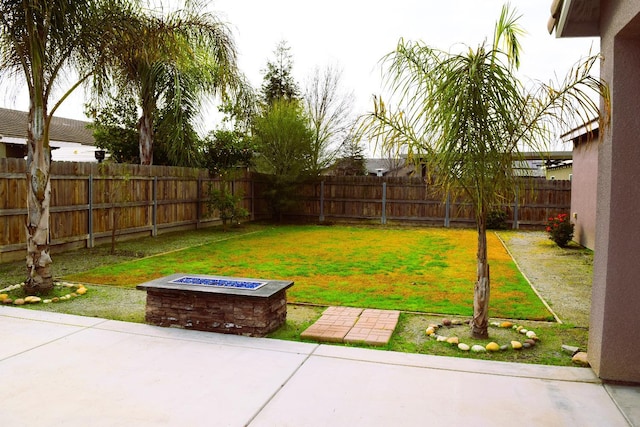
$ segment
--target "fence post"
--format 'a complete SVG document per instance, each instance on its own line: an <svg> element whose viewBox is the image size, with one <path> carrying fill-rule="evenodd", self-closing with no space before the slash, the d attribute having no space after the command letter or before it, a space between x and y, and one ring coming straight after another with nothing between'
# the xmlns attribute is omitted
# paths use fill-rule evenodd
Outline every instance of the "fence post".
<svg viewBox="0 0 640 427"><path fill-rule="evenodd" d="M386 224L386 203L387 183L383 181L382 192L382 213L381 222L382 224Z"/></svg>
<svg viewBox="0 0 640 427"><path fill-rule="evenodd" d="M158 177L154 176L153 180L152 191L153 200L152 211L152 236L155 237L157 236L157 204L158 206L157 199L157 191Z"/></svg>
<svg viewBox="0 0 640 427"><path fill-rule="evenodd" d="M324 215L324 186L325 182L321 180L320 191L320 211L319 222L323 222L325 218Z"/></svg>
<svg viewBox="0 0 640 427"><path fill-rule="evenodd" d="M251 221L255 220L255 176L251 175L250 187L251 191L251 200L250 198L251 204Z"/></svg>
<svg viewBox="0 0 640 427"><path fill-rule="evenodd" d="M196 223L196 229L199 229L201 221L201 217L202 203L201 199L202 197L202 177L198 176L197 183L197 202Z"/></svg>
<svg viewBox="0 0 640 427"><path fill-rule="evenodd" d="M93 218L93 176L91 173L88 178L88 236L89 234L87 245L88 248L94 248Z"/></svg>
<svg viewBox="0 0 640 427"><path fill-rule="evenodd" d="M512 228L515 229L519 229L519 220L518 216L519 200L519 190L516 186L515 193L514 207L513 214L513 219Z"/></svg>
<svg viewBox="0 0 640 427"><path fill-rule="evenodd" d="M445 228L449 228L450 226L450 209L451 203L450 198L450 194L448 191L445 204L445 220L444 224Z"/></svg>

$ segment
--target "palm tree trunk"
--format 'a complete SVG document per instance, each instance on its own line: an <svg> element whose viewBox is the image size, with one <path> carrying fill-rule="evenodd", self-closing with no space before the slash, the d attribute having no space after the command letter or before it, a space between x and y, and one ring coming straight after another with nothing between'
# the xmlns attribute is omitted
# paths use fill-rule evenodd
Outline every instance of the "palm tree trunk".
<svg viewBox="0 0 640 427"><path fill-rule="evenodd" d="M486 215L482 215L478 220L478 241L477 264L477 279L474 289L474 311L473 318L471 323L472 337L477 338L488 338L488 328L489 318L488 313L490 290L490 277L487 253L486 226Z"/></svg>
<svg viewBox="0 0 640 427"><path fill-rule="evenodd" d="M27 220L26 227L27 249L26 265L27 269L27 278L25 282L25 291L29 294L45 294L53 288L53 279L52 275L50 251L49 212L51 195L50 174L50 167L51 157L45 125L46 119L43 106L35 106L31 104L28 119L28 146L26 176L27 182Z"/></svg>
<svg viewBox="0 0 640 427"><path fill-rule="evenodd" d="M139 152L141 165L153 165L153 119L151 114L143 109L142 115L139 121Z"/></svg>

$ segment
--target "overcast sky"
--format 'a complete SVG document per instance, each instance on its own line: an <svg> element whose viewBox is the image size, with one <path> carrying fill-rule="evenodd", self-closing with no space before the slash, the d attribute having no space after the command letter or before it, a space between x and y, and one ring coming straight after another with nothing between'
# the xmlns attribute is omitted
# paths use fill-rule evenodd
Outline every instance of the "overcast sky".
<svg viewBox="0 0 640 427"><path fill-rule="evenodd" d="M421 40L429 45L446 51L460 49L461 44L474 47L486 40L491 41L495 23L505 2L501 0L327 0L314 2L291 0L217 0L209 7L222 13L231 24L236 36L243 71L257 87L262 83L262 71L279 41L284 39L289 43L294 61L294 74L302 85L316 66L323 68L330 63L343 69L343 81L345 88L354 89L360 108L369 108L371 95L380 92L380 58L394 49L399 39ZM600 49L596 38L572 39L557 39L546 30L551 0L516 0L511 3L522 16L521 24L528 34L522 39L523 53L521 73L528 78L546 80L564 77L571 66L592 49L595 53Z"/></svg>
<svg viewBox="0 0 640 427"><path fill-rule="evenodd" d="M473 47L492 38L494 25L504 1L500 0L330 0L317 1L282 0L217 0L209 2L209 10L219 13L231 28L238 47L240 67L257 89L262 84L262 73L278 42L284 39L290 45L294 63L293 75L302 87L315 67L337 66L343 70L343 87L354 92L356 99L356 115L369 110L372 93L380 93L380 69L378 62L382 56L393 50L399 39L421 40L430 46L445 50L459 49L461 43ZM512 0L512 4L522 16L521 24L528 33L522 40L523 52L521 74L528 78L544 80L563 78L572 65L591 51L595 53L600 49L596 38L557 39L546 30L551 0ZM57 115L70 118L83 119L83 93L79 89L75 96L65 102ZM27 110L28 99L9 90L0 98L3 107ZM206 123L208 129L215 127L215 123Z"/></svg>

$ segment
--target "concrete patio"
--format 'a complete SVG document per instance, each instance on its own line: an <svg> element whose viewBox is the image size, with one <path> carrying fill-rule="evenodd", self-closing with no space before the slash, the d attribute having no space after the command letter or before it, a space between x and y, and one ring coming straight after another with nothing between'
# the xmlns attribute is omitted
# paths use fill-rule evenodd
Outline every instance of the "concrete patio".
<svg viewBox="0 0 640 427"><path fill-rule="evenodd" d="M6 426L247 426L503 426L619 426L640 425L640 387L602 384L590 369L517 364L399 353L321 344L299 343L152 326L0 306L0 401L2 405L1 425Z"/></svg>

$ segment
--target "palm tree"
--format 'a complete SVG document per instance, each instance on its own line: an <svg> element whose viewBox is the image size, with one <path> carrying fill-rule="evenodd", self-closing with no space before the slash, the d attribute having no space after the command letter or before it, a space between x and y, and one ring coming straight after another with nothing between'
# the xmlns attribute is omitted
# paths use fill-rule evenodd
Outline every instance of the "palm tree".
<svg viewBox="0 0 640 427"><path fill-rule="evenodd" d="M131 33L122 35L118 54L104 71L101 82L113 82L118 91L130 93L138 100L141 114L138 124L140 137L139 144L141 164L148 165L153 164L154 121L159 110L164 110L164 116L171 120L177 136L181 135L180 131L190 128L189 121L193 118L201 103L203 94L228 95L230 89L244 88L244 82L237 68L235 44L227 26L214 15L204 11L204 4L196 1L187 1L184 8L165 13L162 9L147 11L140 10L129 16ZM187 147L178 147L171 151L178 153L185 151L193 153L193 148L187 145L194 138L175 138L176 144L185 143ZM106 86L99 83L96 93L100 96ZM186 162L195 163L192 158L186 157Z"/></svg>
<svg viewBox="0 0 640 427"><path fill-rule="evenodd" d="M432 178L449 194L465 198L473 204L478 235L477 250L477 278L474 289L474 314L471 323L471 335L480 339L488 336L488 311L490 291L490 278L486 237L487 215L492 208L512 199L514 191L522 182L513 172L514 161L522 159L522 150L541 150L541 142L547 142L554 131L574 126L578 122L587 123L591 117L599 115L598 102L591 97L594 93L602 95L608 105L607 89L602 81L589 75L598 58L593 56L579 63L558 89L542 83L533 91L527 91L514 74L519 64L520 48L517 38L524 33L517 23L519 17L505 5L496 26L492 45L484 44L461 53L442 52L419 43L400 40L396 50L382 59L386 69L386 81L401 107L396 110L388 109L380 97L374 98L374 111L365 117L361 129L384 147L404 148L415 162L426 161Z"/></svg>
<svg viewBox="0 0 640 427"><path fill-rule="evenodd" d="M0 0L0 69L5 77L13 78L17 81L25 80L28 89L29 99L26 171L27 191L27 214L26 229L28 274L24 288L29 293L47 293L53 286L49 245L49 212L51 191L50 180L51 156L49 142L49 130L51 118L57 109L73 90L86 82L105 58L113 28L118 28L121 22L118 18L126 7L117 0ZM69 71L75 71L77 77L54 103L54 95L58 94L61 86L66 83Z"/></svg>

